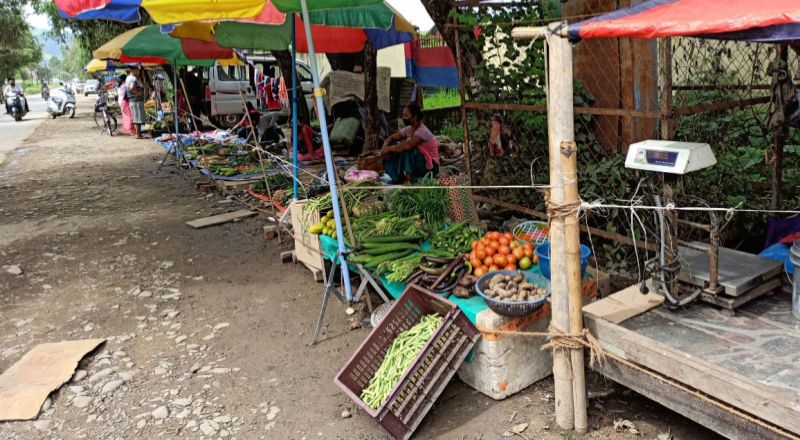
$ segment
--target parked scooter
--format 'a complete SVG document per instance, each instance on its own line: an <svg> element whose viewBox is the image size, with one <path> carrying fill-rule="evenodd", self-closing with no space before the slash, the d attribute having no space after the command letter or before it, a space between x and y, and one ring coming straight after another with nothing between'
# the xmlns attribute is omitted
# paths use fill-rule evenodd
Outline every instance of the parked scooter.
<svg viewBox="0 0 800 440"><path fill-rule="evenodd" d="M72 119L75 115L76 105L75 93L71 88L65 85L63 85L54 91L53 92L48 103L47 111L54 120L58 116L66 116Z"/></svg>
<svg viewBox="0 0 800 440"><path fill-rule="evenodd" d="M25 98L17 93L14 93L7 97L9 110L10 115L18 122L27 114L25 102Z"/></svg>

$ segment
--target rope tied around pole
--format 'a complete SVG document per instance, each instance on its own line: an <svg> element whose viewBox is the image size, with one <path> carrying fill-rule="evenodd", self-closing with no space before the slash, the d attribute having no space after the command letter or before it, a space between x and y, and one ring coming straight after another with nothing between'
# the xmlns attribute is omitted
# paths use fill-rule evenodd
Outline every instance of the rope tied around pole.
<svg viewBox="0 0 800 440"><path fill-rule="evenodd" d="M584 329L580 334L573 334L565 333L551 326L547 332L535 332L504 330L488 330L479 328L480 332L500 335L538 337L546 337L550 341L542 345L541 351L552 350L561 350L567 353L572 350L588 349L590 356L589 365L592 367L596 365L602 365L607 358L607 354L595 337L590 333L588 329Z"/></svg>
<svg viewBox="0 0 800 440"><path fill-rule="evenodd" d="M546 209L549 221L551 221L556 218L565 218L573 215L577 216L582 207L584 206L581 200L569 203L556 203L551 200L551 194L549 188L546 188L542 190L545 201Z"/></svg>

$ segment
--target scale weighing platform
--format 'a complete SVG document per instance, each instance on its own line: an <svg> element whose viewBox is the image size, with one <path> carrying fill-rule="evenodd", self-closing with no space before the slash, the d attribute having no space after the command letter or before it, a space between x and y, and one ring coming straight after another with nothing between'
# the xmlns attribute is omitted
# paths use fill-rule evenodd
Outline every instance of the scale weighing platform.
<svg viewBox="0 0 800 440"><path fill-rule="evenodd" d="M765 258L757 255L721 247L718 250L719 261L718 268L718 282L724 291L719 296L706 291L701 294L701 299L728 309L733 309L750 300L779 288L781 284L780 275L783 270L783 264L778 261ZM707 287L710 279L710 264L708 255L704 252L679 245L678 252L681 269L678 278L682 282L703 288ZM703 244L698 242L692 244Z"/></svg>

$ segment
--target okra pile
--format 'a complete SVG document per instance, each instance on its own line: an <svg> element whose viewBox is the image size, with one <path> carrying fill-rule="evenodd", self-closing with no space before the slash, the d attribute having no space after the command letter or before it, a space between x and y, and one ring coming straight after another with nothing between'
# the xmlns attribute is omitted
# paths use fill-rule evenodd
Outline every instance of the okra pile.
<svg viewBox="0 0 800 440"><path fill-rule="evenodd" d="M406 331L399 334L391 344L382 363L370 381L368 386L362 391L361 398L371 409L377 409L385 402L389 393L395 386L401 377L429 341L444 318L436 314L423 316L420 323Z"/></svg>

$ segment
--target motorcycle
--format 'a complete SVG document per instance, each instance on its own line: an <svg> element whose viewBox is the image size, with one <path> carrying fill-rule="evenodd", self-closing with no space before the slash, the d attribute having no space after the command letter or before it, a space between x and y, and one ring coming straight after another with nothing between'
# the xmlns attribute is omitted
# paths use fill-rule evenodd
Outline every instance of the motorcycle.
<svg viewBox="0 0 800 440"><path fill-rule="evenodd" d="M48 102L48 106L47 111L54 120L58 116L66 115L69 119L75 117L76 105L75 93L69 88L65 86L57 89L52 93Z"/></svg>
<svg viewBox="0 0 800 440"><path fill-rule="evenodd" d="M11 96L7 97L10 115L18 122L27 114L25 103L25 98L17 93L13 93Z"/></svg>

